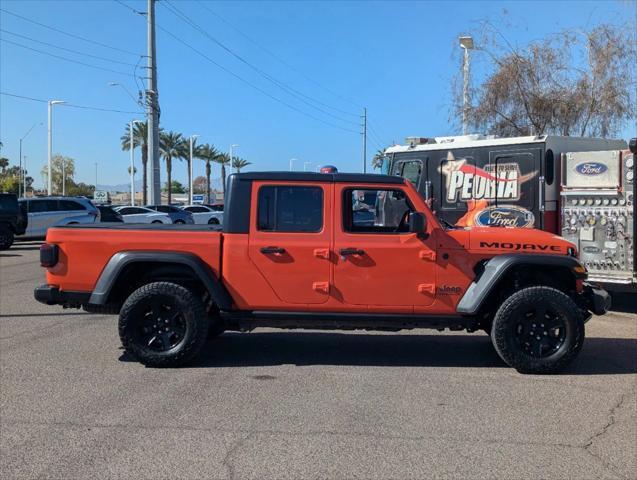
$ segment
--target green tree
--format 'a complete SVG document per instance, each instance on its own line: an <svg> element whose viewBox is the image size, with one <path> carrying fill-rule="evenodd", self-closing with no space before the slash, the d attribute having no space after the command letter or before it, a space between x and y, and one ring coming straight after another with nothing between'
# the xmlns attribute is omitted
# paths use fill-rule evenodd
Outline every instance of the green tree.
<svg viewBox="0 0 637 480"><path fill-rule="evenodd" d="M221 153L215 158L215 162L221 164L221 175L222 185L224 200L225 202L226 184L226 166L231 164L230 158L229 154L225 153Z"/></svg>
<svg viewBox="0 0 637 480"><path fill-rule="evenodd" d="M4 175L5 173L6 168L9 166L9 159L4 157L0 157L0 174Z"/></svg>
<svg viewBox="0 0 637 480"><path fill-rule="evenodd" d="M251 164L252 163L244 159L238 157L234 157L232 160L232 166L236 171L238 173L240 172L241 168L243 168Z"/></svg>
<svg viewBox="0 0 637 480"><path fill-rule="evenodd" d="M180 182L176 180L175 180L170 183L170 185L167 181L164 186L163 191L168 193L169 197L169 204L171 201L171 193L180 194L186 193L186 189L184 185Z"/></svg>
<svg viewBox="0 0 637 480"><path fill-rule="evenodd" d="M206 164L205 166L206 180L206 189L207 203L211 203L211 162L217 162L217 158L220 154L218 150L212 145L206 143L201 145L198 152L198 158L205 160Z"/></svg>
<svg viewBox="0 0 637 480"><path fill-rule="evenodd" d="M67 189L67 194L73 196L82 196L89 197L93 195L95 190L95 185L86 184L82 182L76 183L72 181L71 182Z"/></svg>
<svg viewBox="0 0 637 480"><path fill-rule="evenodd" d="M148 153L148 133L147 122L135 123L133 127L133 148L141 147L142 175L142 185L143 205L147 204L147 175ZM121 137L121 142L122 150L130 150L130 141L129 124L126 123L125 132Z"/></svg>
<svg viewBox="0 0 637 480"><path fill-rule="evenodd" d="M385 160L386 156L383 150L377 150L371 161L372 167L372 168L376 170L382 168L384 160Z"/></svg>
<svg viewBox="0 0 637 480"><path fill-rule="evenodd" d="M63 175L67 194L68 192L68 187L72 184L75 173L75 161L71 158L62 156L58 154L53 156L51 163L52 165L52 191L48 194L62 194L63 189L62 187ZM45 183L48 183L48 165L44 165L41 171L41 174Z"/></svg>
<svg viewBox="0 0 637 480"><path fill-rule="evenodd" d="M172 203L172 159L181 159L187 156L187 145L181 133L171 131L169 132L160 132L160 152L166 163L167 179L167 185L168 203Z"/></svg>

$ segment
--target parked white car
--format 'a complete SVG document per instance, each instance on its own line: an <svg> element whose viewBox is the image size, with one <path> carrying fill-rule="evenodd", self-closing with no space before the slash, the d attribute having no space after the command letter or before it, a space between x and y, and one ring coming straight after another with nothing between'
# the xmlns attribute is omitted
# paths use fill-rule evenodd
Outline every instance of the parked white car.
<svg viewBox="0 0 637 480"><path fill-rule="evenodd" d="M146 207L128 206L120 206L113 209L121 215L125 223L150 224L172 224L173 222L168 214L155 211Z"/></svg>
<svg viewBox="0 0 637 480"><path fill-rule="evenodd" d="M180 208L191 213L193 217L195 224L213 224L217 225L222 224L223 220L223 211L217 211L205 205L188 205Z"/></svg>
<svg viewBox="0 0 637 480"><path fill-rule="evenodd" d="M92 224L100 221L100 214L97 208L87 199L83 197L55 197L39 197L19 199L19 204L22 211L28 218L28 223L25 233L17 238L42 238L46 236L48 228L56 226L79 224Z"/></svg>

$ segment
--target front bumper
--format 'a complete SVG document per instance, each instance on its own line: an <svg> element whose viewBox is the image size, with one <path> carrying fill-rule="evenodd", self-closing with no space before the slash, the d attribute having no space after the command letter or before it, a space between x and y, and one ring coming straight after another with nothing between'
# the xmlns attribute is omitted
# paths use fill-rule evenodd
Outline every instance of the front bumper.
<svg viewBox="0 0 637 480"><path fill-rule="evenodd" d="M583 286L582 299L584 300L586 308L594 314L597 315L603 315L609 311L611 307L611 296L602 288L584 281Z"/></svg>
<svg viewBox="0 0 637 480"><path fill-rule="evenodd" d="M57 286L49 285L43 285L34 289L34 298L39 302L48 305L63 305L64 307L79 308L83 305L88 303L90 296L90 292L66 291L60 291Z"/></svg>

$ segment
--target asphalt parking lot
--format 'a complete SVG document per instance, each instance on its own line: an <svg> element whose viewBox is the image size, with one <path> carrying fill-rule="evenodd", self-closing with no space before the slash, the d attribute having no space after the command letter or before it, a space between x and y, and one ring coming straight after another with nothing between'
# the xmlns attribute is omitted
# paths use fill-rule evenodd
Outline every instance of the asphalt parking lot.
<svg viewBox="0 0 637 480"><path fill-rule="evenodd" d="M497 357L485 333L443 333L420 331L383 334L294 332L259 330L249 334L229 333L209 342L206 354L192 367L172 370L149 369L129 360L120 348L115 318L37 304L31 291L43 281L36 243L22 243L0 255L0 470L3 478L224 478L236 479L329 478L637 478L637 313L637 299L622 298L622 310L588 322L586 343L578 360L565 374L552 376L523 376L506 367Z"/></svg>

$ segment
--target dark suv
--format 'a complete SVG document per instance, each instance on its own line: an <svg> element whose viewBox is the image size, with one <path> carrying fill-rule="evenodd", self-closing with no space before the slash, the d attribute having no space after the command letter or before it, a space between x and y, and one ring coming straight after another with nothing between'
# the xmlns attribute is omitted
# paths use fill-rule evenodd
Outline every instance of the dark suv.
<svg viewBox="0 0 637 480"><path fill-rule="evenodd" d="M27 223L26 217L19 207L16 194L0 193L0 250L5 250L10 248L13 243L15 235L23 234L26 229Z"/></svg>

